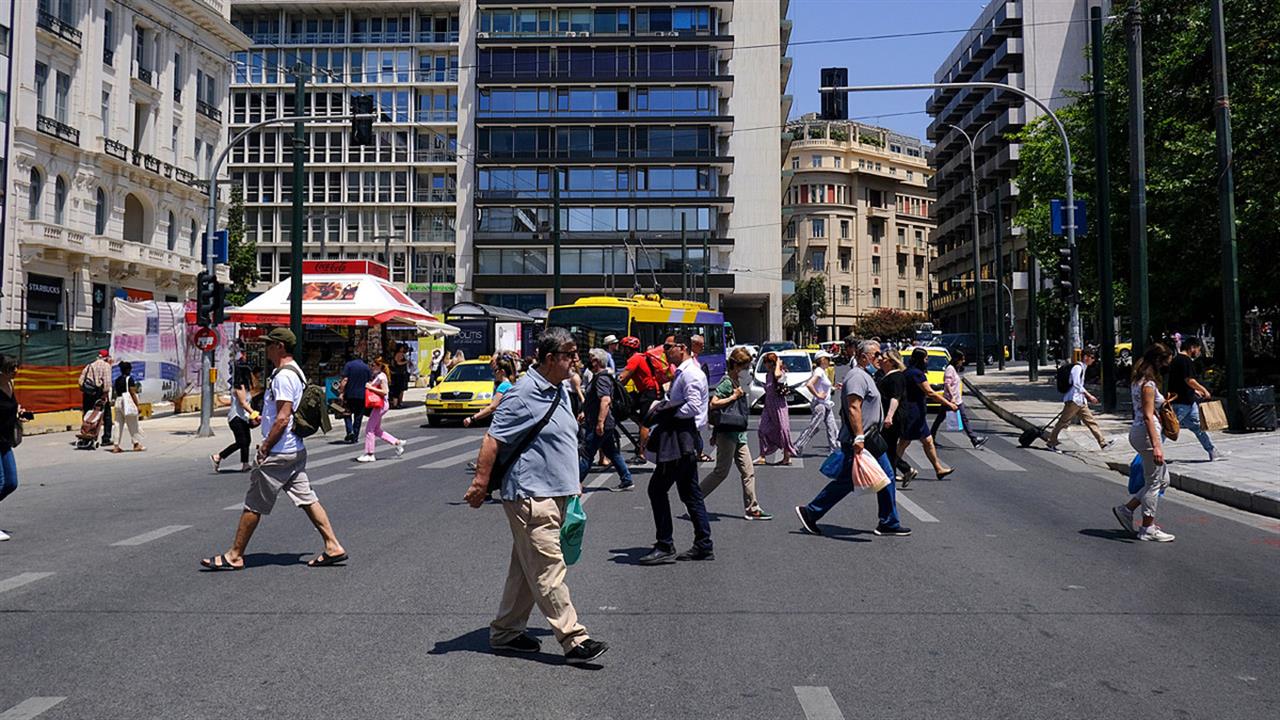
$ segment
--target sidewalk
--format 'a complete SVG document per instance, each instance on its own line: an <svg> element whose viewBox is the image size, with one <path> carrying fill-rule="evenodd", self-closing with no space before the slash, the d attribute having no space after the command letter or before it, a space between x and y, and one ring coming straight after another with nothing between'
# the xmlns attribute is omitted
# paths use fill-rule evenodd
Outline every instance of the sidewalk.
<svg viewBox="0 0 1280 720"><path fill-rule="evenodd" d="M1212 433L1214 445L1229 454L1223 461L1211 463L1193 434L1184 431L1176 442L1166 441L1164 447L1173 487L1247 511L1280 518L1280 432L1259 432L1243 434ZM971 370L963 375L967 389L991 411L1020 430L1046 425L1062 409L1061 395L1054 386L1054 368L1042 367L1039 382L1032 385L1027 379L1026 365L1020 364L1002 371L990 367L982 377ZM1116 413L1104 414L1094 405L1094 412L1104 436L1116 443L1107 451L1101 451L1086 428L1075 422L1060 434L1061 450L1087 463L1107 467L1127 475L1129 464L1135 454L1127 440L1132 414L1129 392L1118 392L1118 407ZM1100 398L1101 388L1089 387L1089 391Z"/></svg>

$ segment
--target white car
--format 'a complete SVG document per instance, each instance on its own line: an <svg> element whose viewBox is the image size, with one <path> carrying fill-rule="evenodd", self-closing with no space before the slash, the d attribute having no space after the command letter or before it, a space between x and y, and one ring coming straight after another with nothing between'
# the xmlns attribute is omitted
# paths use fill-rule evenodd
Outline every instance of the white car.
<svg viewBox="0 0 1280 720"><path fill-rule="evenodd" d="M776 351L786 370L784 381L788 388L788 407L808 407L813 397L805 386L812 376L813 364L810 353L805 350L784 350ZM757 359L754 371L754 380L750 389L749 396L752 410L762 410L765 387L765 370L762 363L763 355Z"/></svg>

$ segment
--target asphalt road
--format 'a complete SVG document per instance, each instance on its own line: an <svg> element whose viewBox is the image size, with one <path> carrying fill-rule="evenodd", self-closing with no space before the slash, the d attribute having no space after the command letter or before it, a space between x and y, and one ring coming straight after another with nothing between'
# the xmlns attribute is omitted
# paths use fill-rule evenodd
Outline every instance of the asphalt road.
<svg viewBox="0 0 1280 720"><path fill-rule="evenodd" d="M386 425L412 442L404 459L355 464L356 448L311 441L312 479L352 560L345 567L310 569L301 564L321 547L305 516L284 499L258 529L242 573L202 573L197 560L224 550L230 541L247 477L212 473L204 457L227 440L190 440L168 451L125 457L67 451L36 437L17 451L23 486L0 506L0 525L15 536L0 551L0 718L585 718L1082 718L1114 716L1272 718L1280 716L1280 524L1170 490L1159 519L1179 540L1167 545L1139 543L1121 533L1109 509L1124 498L1120 477L1041 450L1017 449L1015 432L978 413L993 438L986 451L966 450L946 437L943 457L960 471L940 483L928 471L900 496L911 538L876 538L874 498L853 495L824 519L825 537L801 535L791 507L808 500L824 482L816 470L826 450L814 447L802 466L761 468L758 493L774 522L742 521L736 473L709 499L717 560L649 568L633 564L652 542L652 522L644 493L606 493L614 476L589 476L587 549L568 575L572 598L591 634L613 646L596 667L565 666L540 614L531 621L547 652L529 657L495 656L487 649L487 628L500 594L511 540L500 507L469 508L460 502L482 430L421 427L418 413L403 414ZM688 523L677 523L677 544L692 540ZM807 417L792 418L797 435Z"/></svg>

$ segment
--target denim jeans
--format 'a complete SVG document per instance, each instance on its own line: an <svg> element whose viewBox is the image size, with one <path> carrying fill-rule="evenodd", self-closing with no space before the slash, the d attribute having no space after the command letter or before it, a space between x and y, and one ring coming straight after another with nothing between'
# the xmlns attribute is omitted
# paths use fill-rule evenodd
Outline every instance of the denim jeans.
<svg viewBox="0 0 1280 720"><path fill-rule="evenodd" d="M1190 404L1174 403L1173 408L1181 429L1192 432L1197 438L1205 451L1213 452L1215 447L1208 433L1201 428L1197 404Z"/></svg>
<svg viewBox="0 0 1280 720"><path fill-rule="evenodd" d="M657 545L667 549L674 549L673 524L668 494L673 483L677 488L678 494L685 506L692 521L695 535L694 547L700 550L712 550L709 521L697 475L697 458L693 455L686 455L677 460L658 463L649 483L647 492L654 516Z"/></svg>
<svg viewBox="0 0 1280 720"><path fill-rule="evenodd" d="M597 453L603 449L606 456L611 462L618 473L622 485L631 485L633 481L632 476L620 450L616 429L607 429L603 437L595 434L595 428L588 428L585 432L585 437L580 450L580 480L585 480L590 468L591 464Z"/></svg>
<svg viewBox="0 0 1280 720"><path fill-rule="evenodd" d="M0 451L0 501L17 489L18 484L18 476L15 458L12 448Z"/></svg>
<svg viewBox="0 0 1280 720"><path fill-rule="evenodd" d="M818 520L855 489L852 480L853 444L841 443L845 458L839 477L829 482L806 507L814 521ZM876 458L889 479L888 486L877 492L878 520L881 526L888 528L897 528L900 524L896 508L896 490L894 470L887 454L882 454Z"/></svg>
<svg viewBox="0 0 1280 720"><path fill-rule="evenodd" d="M364 399L362 395L361 397L349 397L343 398L343 403L349 413L344 419L346 434L359 437L364 415Z"/></svg>

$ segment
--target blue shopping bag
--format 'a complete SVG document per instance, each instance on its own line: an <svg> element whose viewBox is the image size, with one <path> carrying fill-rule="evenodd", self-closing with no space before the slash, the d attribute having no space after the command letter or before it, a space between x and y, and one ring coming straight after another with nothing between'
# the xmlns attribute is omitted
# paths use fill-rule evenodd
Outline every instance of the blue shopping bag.
<svg viewBox="0 0 1280 720"><path fill-rule="evenodd" d="M839 478L844 462L845 456L841 449L836 449L825 460L820 468L821 474L833 480Z"/></svg>
<svg viewBox="0 0 1280 720"><path fill-rule="evenodd" d="M1128 492L1132 495L1140 491L1145 483L1144 471L1141 456L1136 454L1129 467ZM1163 488L1159 493L1160 497L1164 495Z"/></svg>

